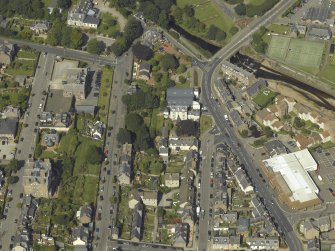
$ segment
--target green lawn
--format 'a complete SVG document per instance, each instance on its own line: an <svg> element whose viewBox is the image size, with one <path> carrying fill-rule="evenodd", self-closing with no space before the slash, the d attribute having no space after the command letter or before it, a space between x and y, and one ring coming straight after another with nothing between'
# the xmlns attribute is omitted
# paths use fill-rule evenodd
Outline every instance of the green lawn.
<svg viewBox="0 0 335 251"><path fill-rule="evenodd" d="M79 176L76 182L73 199L75 204L82 205L86 203L91 204L89 203L95 204L96 202L96 195L98 188L98 181L99 183L98 177L83 176Z"/></svg>
<svg viewBox="0 0 335 251"><path fill-rule="evenodd" d="M320 71L318 75L320 78L325 80L335 86L335 66L333 65L328 64Z"/></svg>
<svg viewBox="0 0 335 251"><path fill-rule="evenodd" d="M108 37L115 37L115 34L120 31L120 27L118 23L117 22L117 18L113 17L111 14L107 13L102 13L100 16L101 21L98 27L97 31L101 34Z"/></svg>
<svg viewBox="0 0 335 251"><path fill-rule="evenodd" d="M261 107L263 108L270 104L277 94L277 93L274 92L266 88L266 89L261 90L256 96L253 100L253 101Z"/></svg>
<svg viewBox="0 0 335 251"><path fill-rule="evenodd" d="M213 124L213 121L211 116L203 115L202 115L200 119L200 133L202 134L211 128Z"/></svg>
<svg viewBox="0 0 335 251"><path fill-rule="evenodd" d="M16 59L11 63L5 71L7 75L8 74L14 76L21 75L32 76L34 72L36 64L36 60L28 60Z"/></svg>
<svg viewBox="0 0 335 251"><path fill-rule="evenodd" d="M284 35L287 35L290 31L291 30L289 26L285 25L271 24L268 28L269 31L273 33Z"/></svg>
<svg viewBox="0 0 335 251"><path fill-rule="evenodd" d="M19 58L23 58L36 59L37 57L36 53L32 51L21 50L17 53L17 57Z"/></svg>
<svg viewBox="0 0 335 251"><path fill-rule="evenodd" d="M99 117L102 122L106 123L107 115L109 104L110 95L111 91L113 75L113 69L109 67L104 66L102 69L102 74L101 85L99 93L98 105L99 107Z"/></svg>
<svg viewBox="0 0 335 251"><path fill-rule="evenodd" d="M162 114L160 114L160 108L156 108L155 110L154 108L152 114L151 119L150 128L154 129L157 132L159 132L164 125L164 118Z"/></svg>

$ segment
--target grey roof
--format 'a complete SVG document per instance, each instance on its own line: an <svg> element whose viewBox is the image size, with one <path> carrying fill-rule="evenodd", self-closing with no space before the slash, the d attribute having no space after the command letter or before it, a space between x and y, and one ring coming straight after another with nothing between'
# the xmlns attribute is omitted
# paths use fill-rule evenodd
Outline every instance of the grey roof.
<svg viewBox="0 0 335 251"><path fill-rule="evenodd" d="M310 8L309 8L306 14L306 18L307 20L316 21L324 22L328 17L330 15L330 11L327 7L315 8L317 7L312 7Z"/></svg>
<svg viewBox="0 0 335 251"><path fill-rule="evenodd" d="M255 82L255 83L248 87L245 91L249 97L252 97L258 93L258 91L265 87L267 85L267 81L263 79L260 79Z"/></svg>
<svg viewBox="0 0 335 251"><path fill-rule="evenodd" d="M238 111L234 110L233 109L230 113L230 116L234 124L238 126L243 124L244 122L241 116Z"/></svg>
<svg viewBox="0 0 335 251"><path fill-rule="evenodd" d="M223 215L223 220L230 223L233 223L237 221L237 212L229 212Z"/></svg>
<svg viewBox="0 0 335 251"><path fill-rule="evenodd" d="M279 241L278 237L268 237L264 238L256 237L250 237L248 242L250 246L258 247L261 246L266 248L264 249L278 249L279 247Z"/></svg>
<svg viewBox="0 0 335 251"><path fill-rule="evenodd" d="M89 205L85 205L81 207L80 210L80 217L87 216L91 217L93 213L93 208Z"/></svg>
<svg viewBox="0 0 335 251"><path fill-rule="evenodd" d="M188 241L189 229L189 225L186 223L177 223L175 227L175 243L182 244L183 244L187 245Z"/></svg>
<svg viewBox="0 0 335 251"><path fill-rule="evenodd" d="M11 56L14 50L14 46L13 44L6 42L8 41L2 41L4 42L0 43L0 53L7 54L5 55Z"/></svg>
<svg viewBox="0 0 335 251"><path fill-rule="evenodd" d="M18 120L14 118L8 118L6 119L0 119L0 135L8 134L15 135L17 130L17 126Z"/></svg>
<svg viewBox="0 0 335 251"><path fill-rule="evenodd" d="M194 99L194 95L193 90L192 88L179 88L173 87L167 89L167 94L166 98L167 100L168 106L191 106Z"/></svg>
<svg viewBox="0 0 335 251"><path fill-rule="evenodd" d="M131 175L131 168L129 164L127 163L122 163L119 167L119 176L122 175L126 175L130 177Z"/></svg>
<svg viewBox="0 0 335 251"><path fill-rule="evenodd" d="M229 244L229 237L221 236L217 237L214 237L213 242L215 244Z"/></svg>
<svg viewBox="0 0 335 251"><path fill-rule="evenodd" d="M239 218L237 224L237 228L239 232L244 232L248 231L248 230L250 226L250 219L243 218Z"/></svg>
<svg viewBox="0 0 335 251"><path fill-rule="evenodd" d="M142 71L146 72L150 72L151 70L151 65L147 63L143 63L139 65L139 70L140 74Z"/></svg>
<svg viewBox="0 0 335 251"><path fill-rule="evenodd" d="M131 233L131 238L135 238L139 240L141 239L141 230L143 222L143 211L144 209L143 204L139 203L138 203L133 210L132 226Z"/></svg>
<svg viewBox="0 0 335 251"><path fill-rule="evenodd" d="M89 234L88 228L83 226L78 226L73 228L72 229L72 236L73 240L77 240L75 239L79 238L84 241L87 242L87 241Z"/></svg>
<svg viewBox="0 0 335 251"><path fill-rule="evenodd" d="M307 251L320 251L321 249L321 243L319 239L315 238L316 239L308 240L307 245Z"/></svg>
<svg viewBox="0 0 335 251"><path fill-rule="evenodd" d="M87 15L84 19L83 22L85 23L94 24L98 25L100 22L101 21L97 18L96 17Z"/></svg>
<svg viewBox="0 0 335 251"><path fill-rule="evenodd" d="M309 30L308 35L310 36L320 38L327 38L327 39L331 37L331 32L327 29L317 28L313 27Z"/></svg>
<svg viewBox="0 0 335 251"><path fill-rule="evenodd" d="M287 152L287 150L285 146L281 141L277 140L271 140L273 141L269 141L265 143L264 142L264 147L271 157L277 155L286 154Z"/></svg>

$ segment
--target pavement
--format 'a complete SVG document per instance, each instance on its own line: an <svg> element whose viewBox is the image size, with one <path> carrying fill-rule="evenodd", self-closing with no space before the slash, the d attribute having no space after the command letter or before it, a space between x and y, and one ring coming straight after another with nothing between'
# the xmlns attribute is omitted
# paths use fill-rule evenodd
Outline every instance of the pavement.
<svg viewBox="0 0 335 251"><path fill-rule="evenodd" d="M41 44L36 43L28 41L16 39L0 36L0 42L7 41L16 44L20 46L28 46L38 51L57 55L61 57L70 58L84 61L88 61L94 63L102 65L116 65L117 63L117 59L113 56L112 55L106 56L100 56L88 53L88 52L78 50L70 49L58 46L53 46Z"/></svg>
<svg viewBox="0 0 335 251"><path fill-rule="evenodd" d="M39 127L34 125L39 120L36 116L43 111L39 107L40 104L45 102L41 99L46 96L42 94L43 91L47 91L47 78L50 78L52 71L54 59L55 55L42 55L40 56L32 86L31 95L28 102L31 103L31 106L24 115L24 123L28 123L28 127L22 127L19 141L18 141L16 157L20 162L21 166L23 166L25 161L30 157L33 157L35 147L36 135L34 129ZM19 181L15 184L9 185L8 189L12 191L12 200L9 204L10 208L6 219L2 221L0 229L0 242L4 249L5 250L10 250L9 246L11 243L11 236L15 236L19 223L14 223L14 219L19 219L22 210L16 206L20 201L20 193L23 193L22 178L24 168L22 167L15 175L19 177Z"/></svg>
<svg viewBox="0 0 335 251"><path fill-rule="evenodd" d="M113 184L112 179L118 172L118 168L120 152L120 148L118 147L117 134L120 128L124 127L124 116L126 113L126 108L122 101L122 96L126 93L128 85L123 82L132 74L127 74L132 71L133 57L131 52L123 55L118 61L118 63L114 70L112 89L111 92L108 116L108 123L107 128L112 127L110 138L107 133L105 144L105 149L109 150L107 158L109 162L106 168L106 171L101 171L100 180L100 186L104 185L104 191L99 194L103 196L104 200L97 203L98 207L102 206L101 215L101 221L96 221L96 229L99 228L101 235L96 243L94 250L109 250L110 246L112 242L108 242L108 238L110 235L110 231L108 228L111 224L111 216L109 211L111 204L109 198L112 198L111 189ZM106 174L108 169L110 169L110 175ZM95 233L95 241L97 237Z"/></svg>

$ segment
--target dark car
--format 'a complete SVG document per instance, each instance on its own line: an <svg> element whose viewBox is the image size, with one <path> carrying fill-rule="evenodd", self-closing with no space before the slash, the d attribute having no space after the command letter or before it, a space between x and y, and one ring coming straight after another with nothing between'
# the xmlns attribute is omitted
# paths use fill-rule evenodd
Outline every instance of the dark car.
<svg viewBox="0 0 335 251"><path fill-rule="evenodd" d="M112 136L111 135L111 132L108 132L108 137Z"/></svg>
<svg viewBox="0 0 335 251"><path fill-rule="evenodd" d="M103 201L103 197L104 196L100 195L100 200Z"/></svg>

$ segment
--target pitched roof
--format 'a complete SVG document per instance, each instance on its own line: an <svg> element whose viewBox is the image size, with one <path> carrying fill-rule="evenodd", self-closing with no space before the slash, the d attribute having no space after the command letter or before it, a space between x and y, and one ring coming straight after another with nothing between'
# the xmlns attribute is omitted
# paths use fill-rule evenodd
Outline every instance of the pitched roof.
<svg viewBox="0 0 335 251"><path fill-rule="evenodd" d="M168 103L168 106L191 106L193 102L194 97L193 88L181 88L171 87L173 88L168 88L167 91L166 99Z"/></svg>
<svg viewBox="0 0 335 251"><path fill-rule="evenodd" d="M0 135L4 135L8 134L15 135L17 130L17 122L18 122L17 118L9 118L5 119L0 119Z"/></svg>

